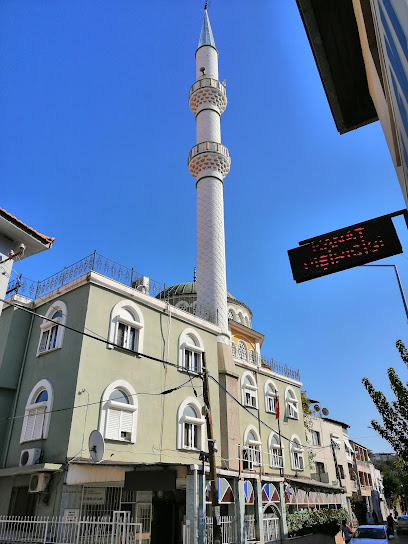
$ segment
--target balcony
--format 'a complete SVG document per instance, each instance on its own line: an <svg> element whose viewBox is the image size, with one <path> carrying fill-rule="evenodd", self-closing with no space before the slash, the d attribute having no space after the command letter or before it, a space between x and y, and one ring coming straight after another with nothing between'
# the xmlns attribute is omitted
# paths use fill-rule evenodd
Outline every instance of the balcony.
<svg viewBox="0 0 408 544"><path fill-rule="evenodd" d="M165 285L137 272L132 268L127 267L109 259L96 252L84 258L43 280L34 281L22 276L9 281L7 289L6 296L18 294L32 300L40 299L55 290L72 282L77 281L91 272L96 272L103 276L134 289L144 294L168 302L168 292ZM216 314L214 310L194 301L190 303L186 302L176 307L180 310L196 316L217 325Z"/></svg>
<svg viewBox="0 0 408 544"><path fill-rule="evenodd" d="M311 478L319 482L328 484L329 482L329 475L327 472L323 472L319 473L311 473Z"/></svg>
<svg viewBox="0 0 408 544"><path fill-rule="evenodd" d="M284 461L283 456L279 454L279 451L271 451L268 453L269 461L269 465L271 468L275 468L279 469L284 467Z"/></svg>
<svg viewBox="0 0 408 544"><path fill-rule="evenodd" d="M251 445L245 445L236 444L236 459L239 459L241 461L243 470L253 470L257 467L262 467L262 451L259 446Z"/></svg>
<svg viewBox="0 0 408 544"><path fill-rule="evenodd" d="M217 89L218 90L225 96L226 96L226 90L223 84L217 80L213 78L204 78L197 81L191 86L188 97L190 98L193 93L199 89L204 88L208 88L208 87Z"/></svg>
<svg viewBox="0 0 408 544"><path fill-rule="evenodd" d="M192 159L198 155L202 153L219 153L225 157L229 159L229 152L227 148L220 143L207 141L206 142L202 142L195 145L190 151L188 157L188 166Z"/></svg>

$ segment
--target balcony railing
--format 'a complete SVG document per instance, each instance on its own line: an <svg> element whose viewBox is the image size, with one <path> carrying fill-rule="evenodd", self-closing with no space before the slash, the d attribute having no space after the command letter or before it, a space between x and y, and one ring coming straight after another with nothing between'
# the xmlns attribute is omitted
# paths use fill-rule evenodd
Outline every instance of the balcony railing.
<svg viewBox="0 0 408 544"><path fill-rule="evenodd" d="M276 359L266 357L262 355L260 357L257 353L259 364L261 365L269 367L272 371L285 376L293 379L300 382L300 374L299 369L295 369L290 367L275 360Z"/></svg>
<svg viewBox="0 0 408 544"><path fill-rule="evenodd" d="M223 84L217 80L213 78L203 78L194 83L191 87L189 93L188 97L190 98L191 95L197 90L201 88L210 87L218 89L225 97L226 93L226 90Z"/></svg>
<svg viewBox="0 0 408 544"><path fill-rule="evenodd" d="M277 451L273 450L268 453L269 460L269 464L271 468L283 468L284 466L284 460L282 455L280 455L278 449Z"/></svg>
<svg viewBox="0 0 408 544"><path fill-rule="evenodd" d="M44 296L51 292L80 278L86 274L93 271L119 283L127 286L145 294L163 300L169 300L165 294L166 285L156 281L134 270L105 257L95 251L94 253L59 271L46 279L37 282L21 276L15 279L10 280L6 292L7 296L18 294L33 300ZM202 304L195 303L182 305L178 309L197 316L216 325L216 312Z"/></svg>
<svg viewBox="0 0 408 544"><path fill-rule="evenodd" d="M255 519L255 515L251 514L247 514L244 518L245 522L246 540L248 541L252 541L256 540Z"/></svg>
<svg viewBox="0 0 408 544"><path fill-rule="evenodd" d="M236 444L237 452L236 458L240 460L242 464L243 469L252 470L256 467L262 466L262 451L259 446L251 445L245 445Z"/></svg>
<svg viewBox="0 0 408 544"><path fill-rule="evenodd" d="M229 159L229 153L227 148L220 143L207 141L206 142L202 142L195 145L190 151L188 157L188 165L194 157L199 154L209 152L219 153L223 155Z"/></svg>
<svg viewBox="0 0 408 544"><path fill-rule="evenodd" d="M326 472L318 472L316 473L311 473L311 478L322 483L329 483L329 474Z"/></svg>

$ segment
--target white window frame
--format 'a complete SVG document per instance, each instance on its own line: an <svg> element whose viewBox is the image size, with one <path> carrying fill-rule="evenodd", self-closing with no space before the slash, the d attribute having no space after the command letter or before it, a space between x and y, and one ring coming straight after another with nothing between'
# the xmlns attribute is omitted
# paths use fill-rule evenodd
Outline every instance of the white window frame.
<svg viewBox="0 0 408 544"><path fill-rule="evenodd" d="M258 389L254 375L248 371L242 375L241 380L242 401L242 405L258 409ZM245 383L245 378L249 378L250 384Z"/></svg>
<svg viewBox="0 0 408 544"><path fill-rule="evenodd" d="M243 447L241 447L241 461L248 463L248 470L253 470L253 467L258 467L263 465L262 442L258 431L255 426L249 425L246 429L244 433L243 440ZM255 436L255 440L249 439L248 436L250 432Z"/></svg>
<svg viewBox="0 0 408 544"><path fill-rule="evenodd" d="M291 466L292 470L297 472L305 470L305 466L304 449L298 436L293 434L290 440L290 452Z"/></svg>
<svg viewBox="0 0 408 544"><path fill-rule="evenodd" d="M111 441L129 443L136 443L137 427L137 419L138 401L136 393L133 387L126 381L119 379L107 386L102 395L99 422L99 430L105 439ZM118 436L114 437L108 434L108 421L111 416L110 410L118 410L122 412L131 412L132 416L132 424L130 434L130 439ZM128 396L129 404L122 403L109 399L110 395L117 389L121 390Z"/></svg>
<svg viewBox="0 0 408 544"><path fill-rule="evenodd" d="M40 334L36 356L38 357L61 348L63 341L65 329L64 324L65 326L67 315L67 309L66 305L63 301L59 300L52 303L46 314L40 326ZM62 312L62 317L51 321L46 318L52 319L52 316L58 311ZM54 347L49 347L52 336L54 331L55 337L55 343ZM45 337L46 346L45 349L41 349L41 345L44 337Z"/></svg>
<svg viewBox="0 0 408 544"><path fill-rule="evenodd" d="M187 397L179 406L177 414L177 449L189 451L202 451L206 450L205 445L205 419L202 415L202 407L195 397ZM194 432L197 433L197 448L185 443L184 436L185 424L194 426ZM191 406L199 417L194 418L184 415L184 411L187 406Z"/></svg>
<svg viewBox="0 0 408 544"><path fill-rule="evenodd" d="M315 446L321 446L321 433L318 431L314 429L312 429L311 432L312 444ZM317 440L315 440L315 435L317 438Z"/></svg>
<svg viewBox="0 0 408 544"><path fill-rule="evenodd" d="M339 436L331 433L330 435L331 443L333 443L333 447L338 450L340 451L341 449L341 442Z"/></svg>
<svg viewBox="0 0 408 544"><path fill-rule="evenodd" d="M285 399L286 417L292 419L299 420L299 402L294 391L292 387L287 387L285 393Z"/></svg>
<svg viewBox="0 0 408 544"><path fill-rule="evenodd" d="M272 468L284 468L284 445L279 443L279 436L276 432L271 432L269 436L268 443L268 448L269 466ZM272 438L275 437L277 441L276 445L272 443Z"/></svg>
<svg viewBox="0 0 408 544"><path fill-rule="evenodd" d="M188 372L193 374L202 372L203 366L202 359L204 351L204 344L198 333L192 328L188 328L183 330L179 337L178 346L179 344L178 355L178 369L184 372ZM192 360L192 356L186 358L186 351L196 354L198 370L195 370L190 363L190 368L186 368L186 359ZM187 342L188 339L192 340L196 345Z"/></svg>
<svg viewBox="0 0 408 544"><path fill-rule="evenodd" d="M31 391L26 404L20 439L20 443L28 442L38 440L47 439L49 429L50 419L54 396L52 384L49 380L43 379L36 384ZM42 391L46 391L48 395L47 401L39 402L35 402L39 395ZM30 432L30 427L38 432L30 436L26 433ZM32 418L39 420L32 423Z"/></svg>
<svg viewBox="0 0 408 544"><path fill-rule="evenodd" d="M267 380L265 383L264 388L265 410L268 413L276 414L277 400L279 396L278 390L275 384L272 380ZM273 395L269 389L270 386L275 392Z"/></svg>
<svg viewBox="0 0 408 544"><path fill-rule="evenodd" d="M117 342L119 323L121 323L127 326L135 329L135 343L133 351L138 352L139 354L143 353L144 333L144 321L143 314L137 304L130 300L122 300L115 305L112 309L110 318L108 339L109 343L107 347L110 349L127 347L125 346L119 346ZM123 308L128 311L135 317L135 321L120 316L120 312Z"/></svg>
<svg viewBox="0 0 408 544"><path fill-rule="evenodd" d="M249 361L249 355L248 348L245 341L239 338L237 346L237 351L238 359L242 361L247 362ZM242 345L246 354L246 358L244 358L240 357L240 345Z"/></svg>

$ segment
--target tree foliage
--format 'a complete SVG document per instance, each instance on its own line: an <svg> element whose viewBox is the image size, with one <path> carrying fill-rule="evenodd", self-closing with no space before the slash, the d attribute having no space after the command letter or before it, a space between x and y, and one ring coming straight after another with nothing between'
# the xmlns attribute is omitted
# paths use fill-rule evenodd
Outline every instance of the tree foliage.
<svg viewBox="0 0 408 544"><path fill-rule="evenodd" d="M295 536L299 536L307 534L327 534L333 537L341 530L341 521L349 519L348 512L344 509L335 510L328 508L322 508L318 510L302 512L297 512L287 515L288 531L290 537Z"/></svg>
<svg viewBox="0 0 408 544"><path fill-rule="evenodd" d="M399 497L408 497L408 463L398 458L383 461L379 467L383 476L384 494L388 506L391 508L395 506Z"/></svg>
<svg viewBox="0 0 408 544"><path fill-rule="evenodd" d="M363 378L362 382L373 401L383 421L383 426L376 420L371 421L372 426L393 448L397 454L403 461L408 462L408 389L404 385L392 366L387 372L392 390L395 395L396 400L388 402L384 394L380 391L376 391L368 378ZM408 352L402 341L398 339L396 346L404 363L408 366Z"/></svg>

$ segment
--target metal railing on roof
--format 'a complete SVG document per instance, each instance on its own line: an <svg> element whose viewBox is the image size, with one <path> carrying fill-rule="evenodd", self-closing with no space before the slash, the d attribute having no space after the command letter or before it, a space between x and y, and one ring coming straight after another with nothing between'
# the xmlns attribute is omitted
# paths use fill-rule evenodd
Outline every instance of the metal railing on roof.
<svg viewBox="0 0 408 544"><path fill-rule="evenodd" d="M57 272L45 279L37 282L22 276L9 281L6 294L10 296L15 293L33 300L40 298L55 290L76 280L88 273L94 271L110 279L150 296L163 300L168 300L165 294L166 285L139 273L135 270L94 252L73 264ZM209 322L216 324L216 313L202 304L177 304L178 309L197 316Z"/></svg>
<svg viewBox="0 0 408 544"><path fill-rule="evenodd" d="M300 373L299 369L291 368L287 364L283 364L279 362L272 358L266 357L264 355L260 355L261 365L267 366L272 371L298 381L300 381Z"/></svg>

